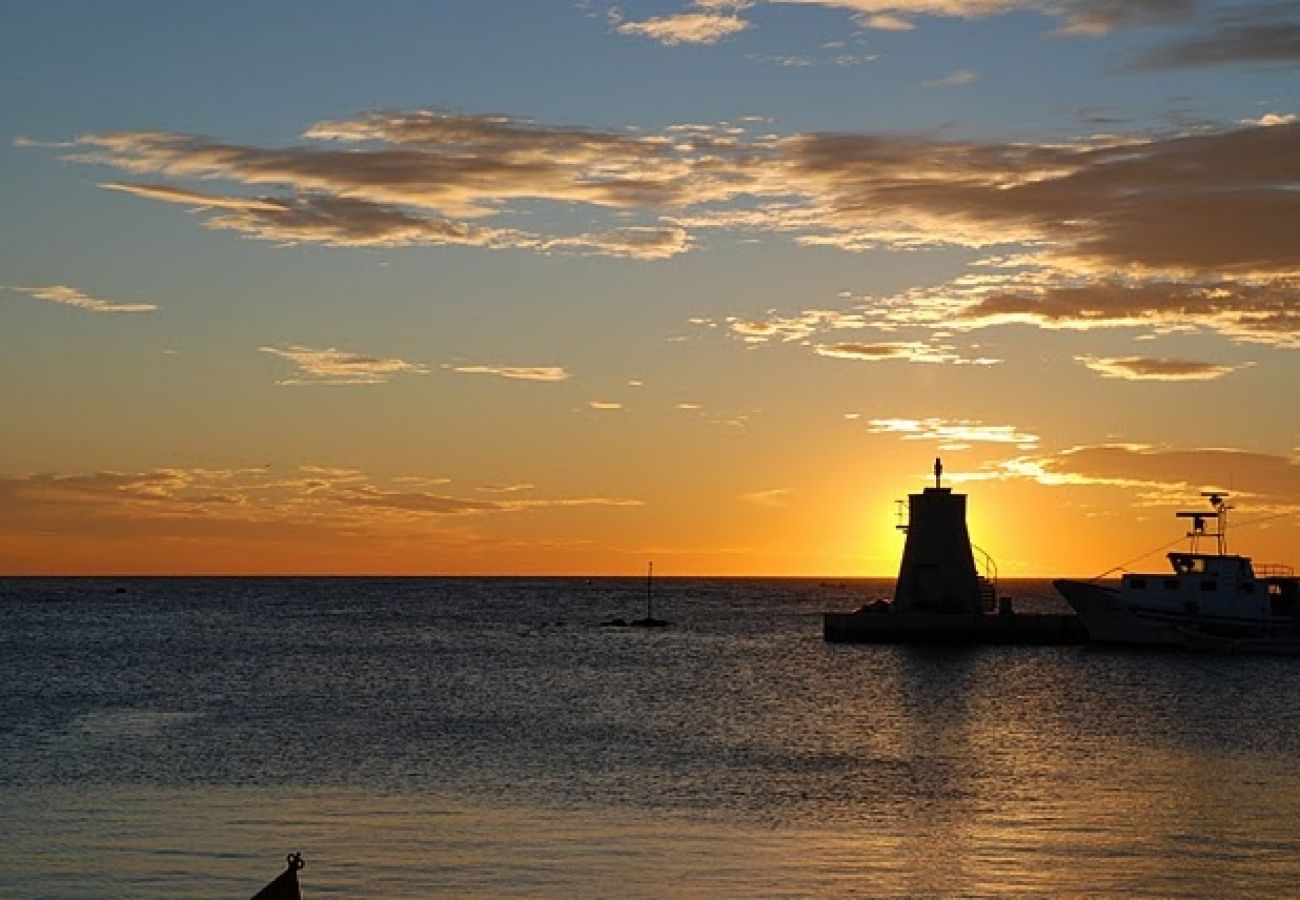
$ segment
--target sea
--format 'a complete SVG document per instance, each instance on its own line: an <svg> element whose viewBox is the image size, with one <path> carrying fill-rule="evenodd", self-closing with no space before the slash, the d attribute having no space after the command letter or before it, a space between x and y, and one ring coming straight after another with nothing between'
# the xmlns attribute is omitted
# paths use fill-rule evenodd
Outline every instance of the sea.
<svg viewBox="0 0 1300 900"><path fill-rule="evenodd" d="M666 629L602 627L601 622L645 614L646 580L606 578L0 578L0 896L8 898L248 898L283 870L287 852L302 852L305 898L555 897L1282 897L1300 890L1300 660L1074 647L939 647L839 645L823 641L820 615L889 594L889 580L656 578L650 602ZM1020 611L1064 611L1047 580L1002 581Z"/></svg>

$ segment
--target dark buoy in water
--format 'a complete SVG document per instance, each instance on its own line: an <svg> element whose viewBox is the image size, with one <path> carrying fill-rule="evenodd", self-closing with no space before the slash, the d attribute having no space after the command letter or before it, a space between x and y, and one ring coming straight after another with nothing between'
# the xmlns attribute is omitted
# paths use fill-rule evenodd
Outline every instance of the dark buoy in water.
<svg viewBox="0 0 1300 900"><path fill-rule="evenodd" d="M297 874L305 865L302 859L301 853L294 852L287 855L286 859L287 867L285 871L253 896L252 900L303 900Z"/></svg>
<svg viewBox="0 0 1300 900"><path fill-rule="evenodd" d="M648 570L646 588L646 614L644 618L634 620L629 624L633 627L664 627L673 624L666 620L655 618L653 614L653 561L648 563Z"/></svg>

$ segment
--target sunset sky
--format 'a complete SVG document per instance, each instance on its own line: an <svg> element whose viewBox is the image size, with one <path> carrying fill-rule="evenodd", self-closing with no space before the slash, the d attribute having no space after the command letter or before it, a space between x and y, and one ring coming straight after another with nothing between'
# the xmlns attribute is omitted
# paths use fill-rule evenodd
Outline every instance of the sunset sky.
<svg viewBox="0 0 1300 900"><path fill-rule="evenodd" d="M145 573L642 574L649 559L663 574L893 575L901 548L893 501L928 484L935 455L970 501L972 535L1007 575L1095 574L1179 537L1173 514L1210 486L1234 493L1233 548L1266 562L1300 563L1300 4L1198 0L463 0L127 2L17 0L0 12L0 573Z"/></svg>

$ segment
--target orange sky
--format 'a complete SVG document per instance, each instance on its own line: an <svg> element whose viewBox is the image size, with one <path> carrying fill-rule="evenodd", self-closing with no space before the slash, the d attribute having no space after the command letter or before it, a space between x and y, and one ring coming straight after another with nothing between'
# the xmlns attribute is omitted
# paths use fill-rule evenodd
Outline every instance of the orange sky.
<svg viewBox="0 0 1300 900"><path fill-rule="evenodd" d="M76 15L29 3L6 17L0 151L0 573L640 574L650 558L662 574L894 575L900 548L893 502L924 486L936 454L970 502L972 535L1008 575L1093 575L1179 536L1173 514L1208 488L1230 490L1239 507L1233 546L1262 560L1300 564L1300 243L1300 131L1294 73L1295 10L1270 2L802 0L430 4L387 0L378 8L288 0L252 14L223 4L121 9L73 0Z"/></svg>

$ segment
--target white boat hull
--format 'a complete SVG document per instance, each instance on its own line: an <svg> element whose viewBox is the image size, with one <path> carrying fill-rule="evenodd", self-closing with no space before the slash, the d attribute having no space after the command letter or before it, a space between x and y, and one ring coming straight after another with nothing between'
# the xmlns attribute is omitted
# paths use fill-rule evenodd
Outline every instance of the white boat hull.
<svg viewBox="0 0 1300 900"><path fill-rule="evenodd" d="M1059 580L1053 584L1079 616L1092 642L1133 644L1163 646L1182 646L1175 633L1164 622L1144 620L1135 614L1116 589L1087 582Z"/></svg>
<svg viewBox="0 0 1300 900"><path fill-rule="evenodd" d="M1256 617L1240 617L1204 614L1131 602L1119 589L1088 582L1059 580L1053 584L1080 617L1091 642L1172 647L1181 649L1226 652L1300 653L1300 627L1294 618L1267 620Z"/></svg>

